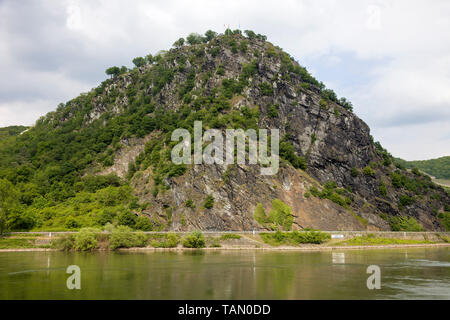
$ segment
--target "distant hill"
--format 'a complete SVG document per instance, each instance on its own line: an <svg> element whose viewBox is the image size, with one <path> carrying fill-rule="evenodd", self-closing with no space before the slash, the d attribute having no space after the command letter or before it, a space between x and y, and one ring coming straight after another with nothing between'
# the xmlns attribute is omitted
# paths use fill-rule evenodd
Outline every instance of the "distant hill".
<svg viewBox="0 0 450 320"><path fill-rule="evenodd" d="M23 126L10 126L6 127L0 128L0 139L6 138L7 137L14 136L19 134L28 128L29 127Z"/></svg>
<svg viewBox="0 0 450 320"><path fill-rule="evenodd" d="M396 158L395 161L400 164L407 168L411 168L416 167L421 170L433 176L437 179L450 179L450 156L446 156L435 159L426 160L410 161L406 161L402 159Z"/></svg>
<svg viewBox="0 0 450 320"><path fill-rule="evenodd" d="M8 141L10 141L12 137L17 136L22 132L26 130L29 127L23 126L7 126L9 127L4 127L0 128L0 145L4 144Z"/></svg>

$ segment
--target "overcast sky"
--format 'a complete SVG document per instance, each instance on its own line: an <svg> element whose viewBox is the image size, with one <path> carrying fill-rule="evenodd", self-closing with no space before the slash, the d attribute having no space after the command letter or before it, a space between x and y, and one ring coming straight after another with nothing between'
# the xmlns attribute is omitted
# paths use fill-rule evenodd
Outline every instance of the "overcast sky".
<svg viewBox="0 0 450 320"><path fill-rule="evenodd" d="M83 1L57 0L52 1L0 0L0 126L20 124L30 125L42 115L55 109L59 102L65 102L96 86L107 77L103 70L112 65L132 66L132 58L170 48L175 39L193 32L204 33L208 28L222 33L227 25L231 28L249 29L268 36L268 40L284 49L293 56L315 76L338 94L353 102L356 114L369 124L373 136L394 155L410 160L433 158L450 154L450 0L421 1L344 0L266 1L141 1L87 0Z"/></svg>

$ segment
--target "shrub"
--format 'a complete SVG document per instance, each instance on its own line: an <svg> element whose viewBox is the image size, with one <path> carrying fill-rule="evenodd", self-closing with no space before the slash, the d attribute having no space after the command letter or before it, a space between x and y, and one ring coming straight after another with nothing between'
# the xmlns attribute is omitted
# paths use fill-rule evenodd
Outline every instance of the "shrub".
<svg viewBox="0 0 450 320"><path fill-rule="evenodd" d="M51 246L56 249L64 251L68 251L74 248L74 236L71 234L63 234L62 236L58 237L51 241Z"/></svg>
<svg viewBox="0 0 450 320"><path fill-rule="evenodd" d="M415 202L415 198L407 195L400 195L399 201L398 205L400 210L405 206L407 206L413 204Z"/></svg>
<svg viewBox="0 0 450 320"><path fill-rule="evenodd" d="M262 203L258 203L255 209L254 214L254 218L258 223L263 225L264 224L268 222L266 214L263 206Z"/></svg>
<svg viewBox="0 0 450 320"><path fill-rule="evenodd" d="M279 199L274 199L272 202L272 209L269 213L269 218L267 219L271 222L276 224L280 226L285 230L290 230L291 227L293 222L293 217L291 208L289 206Z"/></svg>
<svg viewBox="0 0 450 320"><path fill-rule="evenodd" d="M389 223L393 231L422 231L424 230L422 226L418 223L416 219L412 217L408 218L406 217L397 216L389 218Z"/></svg>
<svg viewBox="0 0 450 320"><path fill-rule="evenodd" d="M319 244L324 242L330 239L331 238L330 234L318 231L309 231L303 232L293 231L291 236L294 240L295 242L300 243L306 243Z"/></svg>
<svg viewBox="0 0 450 320"><path fill-rule="evenodd" d="M153 228L153 226L150 220L147 216L138 216L136 220L135 227L136 229L146 231L151 231Z"/></svg>
<svg viewBox="0 0 450 320"><path fill-rule="evenodd" d="M179 241L179 236L173 233L168 233L167 236L167 247L171 248L172 247L176 247L178 245Z"/></svg>
<svg viewBox="0 0 450 320"><path fill-rule="evenodd" d="M224 65L219 65L216 71L216 74L221 76L225 75L225 70L223 66Z"/></svg>
<svg viewBox="0 0 450 320"><path fill-rule="evenodd" d="M351 169L351 173L352 177L357 177L360 173L360 171L356 168L354 167Z"/></svg>
<svg viewBox="0 0 450 320"><path fill-rule="evenodd" d="M213 57L215 57L219 54L220 50L220 49L219 47L215 47L213 48L212 48L210 52Z"/></svg>
<svg viewBox="0 0 450 320"><path fill-rule="evenodd" d="M185 236L182 241L183 246L187 248L204 248L205 246L205 239L203 234L199 231L194 231L189 235Z"/></svg>
<svg viewBox="0 0 450 320"><path fill-rule="evenodd" d="M280 142L279 150L279 154L281 158L286 160L289 161L294 168L299 169L305 170L307 166L306 160L304 157L300 156L297 155L292 144L289 142L285 140Z"/></svg>
<svg viewBox="0 0 450 320"><path fill-rule="evenodd" d="M328 104L326 100L322 98L321 100L320 98L319 105L322 110L323 109L328 109Z"/></svg>
<svg viewBox="0 0 450 320"><path fill-rule="evenodd" d="M263 241L271 245L276 245L274 246L285 244L296 245L309 243L314 244L320 244L327 241L331 238L330 234L318 231L302 231L284 232L278 231L274 233L261 233L261 237Z"/></svg>
<svg viewBox="0 0 450 320"><path fill-rule="evenodd" d="M143 247L147 245L148 237L142 232L135 232L130 228L126 226L119 226L114 229L109 236L110 244L111 249L123 248L138 247Z"/></svg>
<svg viewBox="0 0 450 320"><path fill-rule="evenodd" d="M274 118L278 117L278 111L276 107L277 106L271 105L268 108L268 115L270 118Z"/></svg>
<svg viewBox="0 0 450 320"><path fill-rule="evenodd" d="M259 87L263 96L272 96L273 94L273 90L272 86L268 83L266 82L264 82L260 84Z"/></svg>
<svg viewBox="0 0 450 320"><path fill-rule="evenodd" d="M137 219L137 216L132 212L127 210L127 211L120 213L118 221L120 225L122 225L131 227L135 227Z"/></svg>
<svg viewBox="0 0 450 320"><path fill-rule="evenodd" d="M74 235L74 249L81 251L88 251L97 248L98 244L97 238L97 234L101 232L99 229L91 228L82 228L79 232Z"/></svg>
<svg viewBox="0 0 450 320"><path fill-rule="evenodd" d="M384 196L388 195L387 194L387 189L385 184L383 183L382 182L379 186L379 192Z"/></svg>
<svg viewBox="0 0 450 320"><path fill-rule="evenodd" d="M208 239L209 245L209 247L216 248L221 247L220 240L217 238L210 238Z"/></svg>
<svg viewBox="0 0 450 320"><path fill-rule="evenodd" d="M146 246L148 241L148 237L145 233L141 231L138 231L133 233L133 247L144 247Z"/></svg>
<svg viewBox="0 0 450 320"><path fill-rule="evenodd" d="M108 223L112 223L116 215L116 213L112 210L108 208L105 208L97 215L96 219L97 223L101 225L105 225Z"/></svg>
<svg viewBox="0 0 450 320"><path fill-rule="evenodd" d="M162 240L152 240L150 245L156 248L172 248L177 247L178 244L180 240L179 236L174 233L169 232L165 235L163 235Z"/></svg>
<svg viewBox="0 0 450 320"><path fill-rule="evenodd" d="M212 195L208 195L206 199L205 200L204 204L204 208L209 209L213 208L214 204L214 199Z"/></svg>
<svg viewBox="0 0 450 320"><path fill-rule="evenodd" d="M269 45L268 49L266 51L267 56L272 57L273 57L277 56L277 52L274 46L270 45Z"/></svg>
<svg viewBox="0 0 450 320"><path fill-rule="evenodd" d="M68 216L66 219L64 226L68 229L77 229L81 226L80 225L77 221L73 216Z"/></svg>
<svg viewBox="0 0 450 320"><path fill-rule="evenodd" d="M444 227L446 231L450 231L450 212L443 212L444 213L440 213L438 216L440 220L441 225Z"/></svg>
<svg viewBox="0 0 450 320"><path fill-rule="evenodd" d="M247 45L248 44L244 41L243 40L240 44L240 48L241 52L246 53L248 48Z"/></svg>
<svg viewBox="0 0 450 320"><path fill-rule="evenodd" d="M370 166L366 166L363 170L363 174L367 176L371 176L371 177L375 176L375 172L374 171Z"/></svg>
<svg viewBox="0 0 450 320"><path fill-rule="evenodd" d="M186 207L194 209L192 208L195 208L195 205L192 199L188 199L185 204L186 206Z"/></svg>
<svg viewBox="0 0 450 320"><path fill-rule="evenodd" d="M338 188L335 181L328 181L324 186L323 190L321 192L314 186L309 189L309 193L314 196L323 199L328 199L341 206L348 209L350 204L352 203L352 199L344 195L349 193L347 189Z"/></svg>

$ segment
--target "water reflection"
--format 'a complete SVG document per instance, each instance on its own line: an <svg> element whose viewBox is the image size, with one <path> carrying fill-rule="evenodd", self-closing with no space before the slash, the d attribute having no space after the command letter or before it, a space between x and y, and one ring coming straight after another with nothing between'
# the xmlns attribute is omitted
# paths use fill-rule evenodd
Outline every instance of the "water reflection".
<svg viewBox="0 0 450 320"><path fill-rule="evenodd" d="M392 250L355 250L343 252L289 252L229 251L135 252L108 253L16 252L0 253L0 299L7 299L362 299L419 298L450 299L450 261L449 248L438 248L428 249L413 248ZM81 290L67 290L66 285L66 267L73 264L81 267ZM370 265L378 265L381 269L381 290L368 290L366 286L367 275L366 268Z"/></svg>

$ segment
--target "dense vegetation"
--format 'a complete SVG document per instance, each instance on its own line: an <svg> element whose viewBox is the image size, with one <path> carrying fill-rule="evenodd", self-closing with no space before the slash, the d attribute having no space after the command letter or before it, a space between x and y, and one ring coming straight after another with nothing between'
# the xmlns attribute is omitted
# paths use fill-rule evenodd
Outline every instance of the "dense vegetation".
<svg viewBox="0 0 450 320"><path fill-rule="evenodd" d="M176 248L181 241L183 247L188 248L204 248L206 245L205 236L199 231L195 231L181 238L176 234L171 232L162 234L146 234L141 231L136 231L126 226L118 226L116 227L108 223L105 227L105 232L97 228L82 228L78 233L72 234L65 234L52 241L51 246L54 248L65 251L73 250L78 251L89 251L97 249L107 249L114 250L122 248L145 247L150 246L156 248ZM22 247L33 247L31 240L26 242L21 238L22 242L17 242L13 244ZM227 240L231 238L237 238L235 234L235 237L215 238L215 242L219 244L221 240Z"/></svg>
<svg viewBox="0 0 450 320"><path fill-rule="evenodd" d="M10 127L6 127L0 128L0 143L4 142L7 139L11 137L16 136L25 131L28 127L24 126L8 126Z"/></svg>
<svg viewBox="0 0 450 320"><path fill-rule="evenodd" d="M267 228L274 230L278 230L280 228L283 230L291 230L294 218L293 217L291 208L289 206L279 199L273 199L272 202L272 208L267 216L264 208L261 203L258 203L255 209L254 216L255 220L259 223Z"/></svg>
<svg viewBox="0 0 450 320"><path fill-rule="evenodd" d="M283 245L296 245L308 243L311 244L320 244L327 241L331 239L330 234L318 231L302 231L284 232L278 231L274 233L261 233L261 237L265 243L276 246Z"/></svg>

